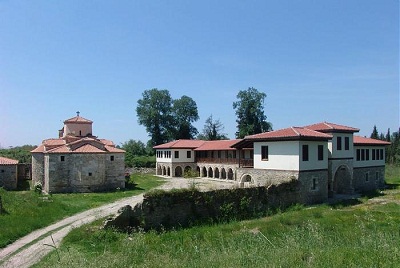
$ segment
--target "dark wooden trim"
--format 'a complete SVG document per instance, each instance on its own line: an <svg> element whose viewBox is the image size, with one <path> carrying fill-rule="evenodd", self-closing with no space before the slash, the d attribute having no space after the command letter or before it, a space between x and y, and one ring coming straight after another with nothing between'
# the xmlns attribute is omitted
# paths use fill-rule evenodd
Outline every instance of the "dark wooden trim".
<svg viewBox="0 0 400 268"><path fill-rule="evenodd" d="M385 168L385 165L381 165L377 166L373 166L359 167L353 167L353 171L355 169L360 169L375 168Z"/></svg>
<svg viewBox="0 0 400 268"><path fill-rule="evenodd" d="M328 160L354 160L354 157L344 157L342 158L328 158Z"/></svg>

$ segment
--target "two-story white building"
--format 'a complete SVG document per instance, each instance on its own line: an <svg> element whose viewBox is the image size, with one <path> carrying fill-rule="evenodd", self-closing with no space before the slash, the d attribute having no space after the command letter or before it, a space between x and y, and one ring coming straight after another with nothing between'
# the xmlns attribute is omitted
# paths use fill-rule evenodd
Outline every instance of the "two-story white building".
<svg viewBox="0 0 400 268"><path fill-rule="evenodd" d="M167 176L182 176L186 170L196 170L199 177L206 177L215 179L232 180L242 186L274 184L295 179L299 181L306 198L305 202L312 202L323 201L334 194L343 194L376 189L384 184L385 153L384 149L388 142L355 136L354 135L359 129L331 123L324 122L304 127L294 127L248 136L239 140L210 141L190 140L180 140L155 146L157 158L157 174Z"/></svg>

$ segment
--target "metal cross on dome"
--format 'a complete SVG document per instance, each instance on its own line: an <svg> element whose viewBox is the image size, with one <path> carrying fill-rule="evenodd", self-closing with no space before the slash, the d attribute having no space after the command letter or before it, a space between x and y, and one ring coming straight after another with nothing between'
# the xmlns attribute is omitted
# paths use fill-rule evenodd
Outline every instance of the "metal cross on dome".
<svg viewBox="0 0 400 268"><path fill-rule="evenodd" d="M78 111L76 112L78 117L79 117L80 112Z"/></svg>

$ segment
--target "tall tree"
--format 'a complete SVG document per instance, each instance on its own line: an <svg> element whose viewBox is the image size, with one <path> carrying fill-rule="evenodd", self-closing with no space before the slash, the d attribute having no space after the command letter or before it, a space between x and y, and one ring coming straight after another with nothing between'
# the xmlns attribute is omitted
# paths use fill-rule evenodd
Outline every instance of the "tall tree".
<svg viewBox="0 0 400 268"><path fill-rule="evenodd" d="M373 130L371 134L370 138L377 139L379 139L379 135L376 125L374 125Z"/></svg>
<svg viewBox="0 0 400 268"><path fill-rule="evenodd" d="M153 89L144 91L142 94L142 99L138 99L138 104L136 110L139 124L140 124L146 127L146 130L149 134L153 146L167 142L171 140L172 115L171 112L172 103L172 99L168 90L159 90L155 88Z"/></svg>
<svg viewBox="0 0 400 268"><path fill-rule="evenodd" d="M233 103L233 108L237 111L235 111L237 118L237 127L238 131L236 133L236 138L242 138L248 135L256 134L264 132L271 131L272 127L271 123L266 121L267 117L264 113L264 101L267 95L263 93L252 87L246 90L240 91L237 95L238 101Z"/></svg>
<svg viewBox="0 0 400 268"><path fill-rule="evenodd" d="M172 112L174 123L174 130L173 137L175 140L180 139L192 139L196 136L198 132L196 128L191 124L199 119L198 111L196 102L191 98L185 95L178 99L173 101Z"/></svg>
<svg viewBox="0 0 400 268"><path fill-rule="evenodd" d="M205 140L221 140L228 139L227 135L221 131L225 130L223 125L219 120L219 119L214 121L212 115L211 115L206 119L205 124L202 132L198 137L198 139Z"/></svg>

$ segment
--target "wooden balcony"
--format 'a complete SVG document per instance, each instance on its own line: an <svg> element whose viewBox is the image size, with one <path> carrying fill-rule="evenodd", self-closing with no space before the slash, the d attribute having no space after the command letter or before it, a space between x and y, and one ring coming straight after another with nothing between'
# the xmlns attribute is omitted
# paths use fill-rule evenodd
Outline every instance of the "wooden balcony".
<svg viewBox="0 0 400 268"><path fill-rule="evenodd" d="M239 167L244 168L253 168L254 166L254 160L252 159L240 159L240 162Z"/></svg>
<svg viewBox="0 0 400 268"><path fill-rule="evenodd" d="M221 164L238 164L239 160L238 159L230 158L196 158L196 162L199 163L204 163Z"/></svg>
<svg viewBox="0 0 400 268"><path fill-rule="evenodd" d="M253 159L243 159L225 158L197 158L196 161L197 163L201 163L220 164L239 164L239 167L247 168L251 168L254 167L254 163Z"/></svg>

